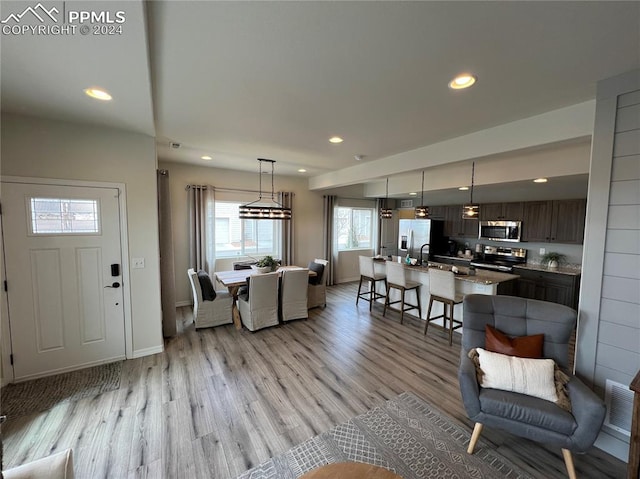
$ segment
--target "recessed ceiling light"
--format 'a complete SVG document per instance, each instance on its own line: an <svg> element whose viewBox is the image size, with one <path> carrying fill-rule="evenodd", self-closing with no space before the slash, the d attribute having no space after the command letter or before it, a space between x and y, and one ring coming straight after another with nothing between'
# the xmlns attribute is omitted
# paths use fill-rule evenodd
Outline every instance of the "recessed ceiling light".
<svg viewBox="0 0 640 479"><path fill-rule="evenodd" d="M297 170L298 172L303 173L307 171L306 169L302 168L301 168Z"/></svg>
<svg viewBox="0 0 640 479"><path fill-rule="evenodd" d="M549 180L546 178L538 178L533 180L534 183L545 183Z"/></svg>
<svg viewBox="0 0 640 479"><path fill-rule="evenodd" d="M104 90L97 88L88 88L84 90L84 93L90 97L98 100L107 101L112 99L112 97L109 93Z"/></svg>
<svg viewBox="0 0 640 479"><path fill-rule="evenodd" d="M410 191L409 196L417 196L417 193L415 192L411 192Z"/></svg>
<svg viewBox="0 0 640 479"><path fill-rule="evenodd" d="M329 142L336 144L342 143L344 141L343 138L342 138L338 136L334 136L329 139Z"/></svg>
<svg viewBox="0 0 640 479"><path fill-rule="evenodd" d="M469 190L469 187L467 186L464 186L457 188L461 191L465 191Z"/></svg>
<svg viewBox="0 0 640 479"><path fill-rule="evenodd" d="M212 157L207 155L205 155L200 157L202 158L200 159L205 160L212 160Z"/></svg>
<svg viewBox="0 0 640 479"><path fill-rule="evenodd" d="M477 81L477 77L473 75L467 73L463 73L455 77L449 84L449 88L454 89L464 89L469 87L473 85Z"/></svg>

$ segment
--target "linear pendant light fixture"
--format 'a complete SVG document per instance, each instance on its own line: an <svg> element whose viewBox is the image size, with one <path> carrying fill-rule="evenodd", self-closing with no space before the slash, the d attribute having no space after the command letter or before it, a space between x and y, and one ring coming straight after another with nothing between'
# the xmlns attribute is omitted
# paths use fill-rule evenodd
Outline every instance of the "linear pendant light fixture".
<svg viewBox="0 0 640 479"><path fill-rule="evenodd" d="M421 196L421 201L420 206L415 207L415 219L429 219L429 207L424 204L424 169L422 172Z"/></svg>
<svg viewBox="0 0 640 479"><path fill-rule="evenodd" d="M388 199L388 187L389 181L387 177L386 182L386 192L385 199L381 208L380 209L380 219L391 219L393 215L392 214L392 209L391 209L387 207Z"/></svg>
<svg viewBox="0 0 640 479"><path fill-rule="evenodd" d="M470 194L470 203L463 206L462 213L462 219L479 219L479 205L473 203L474 176L475 170L475 161L472 164L472 172Z"/></svg>
<svg viewBox="0 0 640 479"><path fill-rule="evenodd" d="M258 158L259 164L259 197L256 201L243 205L239 206L239 219L260 219L289 220L292 218L292 209L284 206L276 201L274 195L274 168L275 160ZM270 201L266 203L262 203L263 199L262 188L262 166L264 162L271 163L271 192Z"/></svg>

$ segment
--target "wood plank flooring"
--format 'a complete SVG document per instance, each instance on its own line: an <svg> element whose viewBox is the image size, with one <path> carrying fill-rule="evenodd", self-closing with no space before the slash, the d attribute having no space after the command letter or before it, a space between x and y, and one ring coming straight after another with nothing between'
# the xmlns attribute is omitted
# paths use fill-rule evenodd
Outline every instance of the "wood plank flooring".
<svg viewBox="0 0 640 479"><path fill-rule="evenodd" d="M63 402L46 412L10 420L2 426L5 467L10 467L71 447L74 451L76 478L231 478L311 437L380 404L403 391L412 391L471 430L472 426L462 407L457 378L460 343L457 335L451 348L444 331L429 327L429 337L423 337L423 323L407 315L402 326L397 313L390 312L385 319L378 305L370 315L367 302L355 307L356 285L352 283L328 288L328 307L310 310L310 318L255 332L238 331L231 325L195 331L191 319L191 308L179 308L179 334L167 342L165 353L124 362L121 388L74 402ZM500 452L538 478L566 478L561 452L487 428L481 438L494 444ZM595 448L588 454L574 457L579 478L624 478L625 464Z"/></svg>

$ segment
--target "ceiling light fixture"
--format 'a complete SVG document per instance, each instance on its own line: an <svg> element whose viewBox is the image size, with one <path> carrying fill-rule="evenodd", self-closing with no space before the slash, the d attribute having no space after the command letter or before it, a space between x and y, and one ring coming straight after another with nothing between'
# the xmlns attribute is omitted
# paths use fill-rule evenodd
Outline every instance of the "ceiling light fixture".
<svg viewBox="0 0 640 479"><path fill-rule="evenodd" d="M292 217L292 210L275 201L274 184L274 168L275 160L258 158L259 164L259 197L256 201L243 205L239 206L239 219L261 219L290 220ZM262 187L262 166L265 161L271 164L271 192L270 201L266 204L260 204L263 200Z"/></svg>
<svg viewBox="0 0 640 479"><path fill-rule="evenodd" d="M470 194L470 203L463 206L462 215L462 219L478 219L479 215L479 205L473 203L474 174L475 172L475 161L472 164L472 172Z"/></svg>
<svg viewBox="0 0 640 479"><path fill-rule="evenodd" d="M409 196L417 196L417 193L415 192L411 192L410 191Z"/></svg>
<svg viewBox="0 0 640 479"><path fill-rule="evenodd" d="M415 219L429 219L429 207L424 204L424 169L422 172L421 195L421 202L420 206L417 206L414 211Z"/></svg>
<svg viewBox="0 0 640 479"><path fill-rule="evenodd" d="M461 191L468 191L469 189L469 187L467 186L462 186L458 188Z"/></svg>
<svg viewBox="0 0 640 479"><path fill-rule="evenodd" d="M339 144L343 142L344 141L343 138L342 138L338 136L334 136L330 138L329 141L330 142L334 144Z"/></svg>
<svg viewBox="0 0 640 479"><path fill-rule="evenodd" d="M203 155L205 156L201 156L202 161L203 160L207 160L206 161L212 160L212 157L207 155Z"/></svg>
<svg viewBox="0 0 640 479"><path fill-rule="evenodd" d="M462 73L464 74L457 75L453 80L449 82L449 88L456 90L469 88L477 81L477 77L473 75L466 73Z"/></svg>
<svg viewBox="0 0 640 479"><path fill-rule="evenodd" d="M307 170L303 168L301 168L297 170L298 172L303 173L307 172Z"/></svg>
<svg viewBox="0 0 640 479"><path fill-rule="evenodd" d="M546 178L538 178L533 180L534 183L545 183L549 180Z"/></svg>
<svg viewBox="0 0 640 479"><path fill-rule="evenodd" d="M387 177L386 182L386 192L384 201L382 206L380 209L379 215L380 219L391 219L393 215L392 214L392 209L391 209L387 207L388 201L388 187L389 181Z"/></svg>
<svg viewBox="0 0 640 479"><path fill-rule="evenodd" d="M88 96L95 99L103 101L108 101L112 99L112 96L106 91L102 89L98 88L88 88L84 90L84 93Z"/></svg>

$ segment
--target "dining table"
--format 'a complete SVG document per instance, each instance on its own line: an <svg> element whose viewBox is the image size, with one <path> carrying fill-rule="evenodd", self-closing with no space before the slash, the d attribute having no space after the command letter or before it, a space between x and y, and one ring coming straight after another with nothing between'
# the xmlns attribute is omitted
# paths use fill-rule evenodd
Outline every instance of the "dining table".
<svg viewBox="0 0 640 479"><path fill-rule="evenodd" d="M238 292L241 286L247 285L247 278L261 273L254 269L241 269L238 270L214 272L216 280L226 287L233 298L232 309L232 316L234 324L238 330L242 328L241 320L237 304ZM281 266L275 270L281 275L284 271L306 269L302 267L293 265ZM318 274L315 271L309 270L309 276L315 276Z"/></svg>

